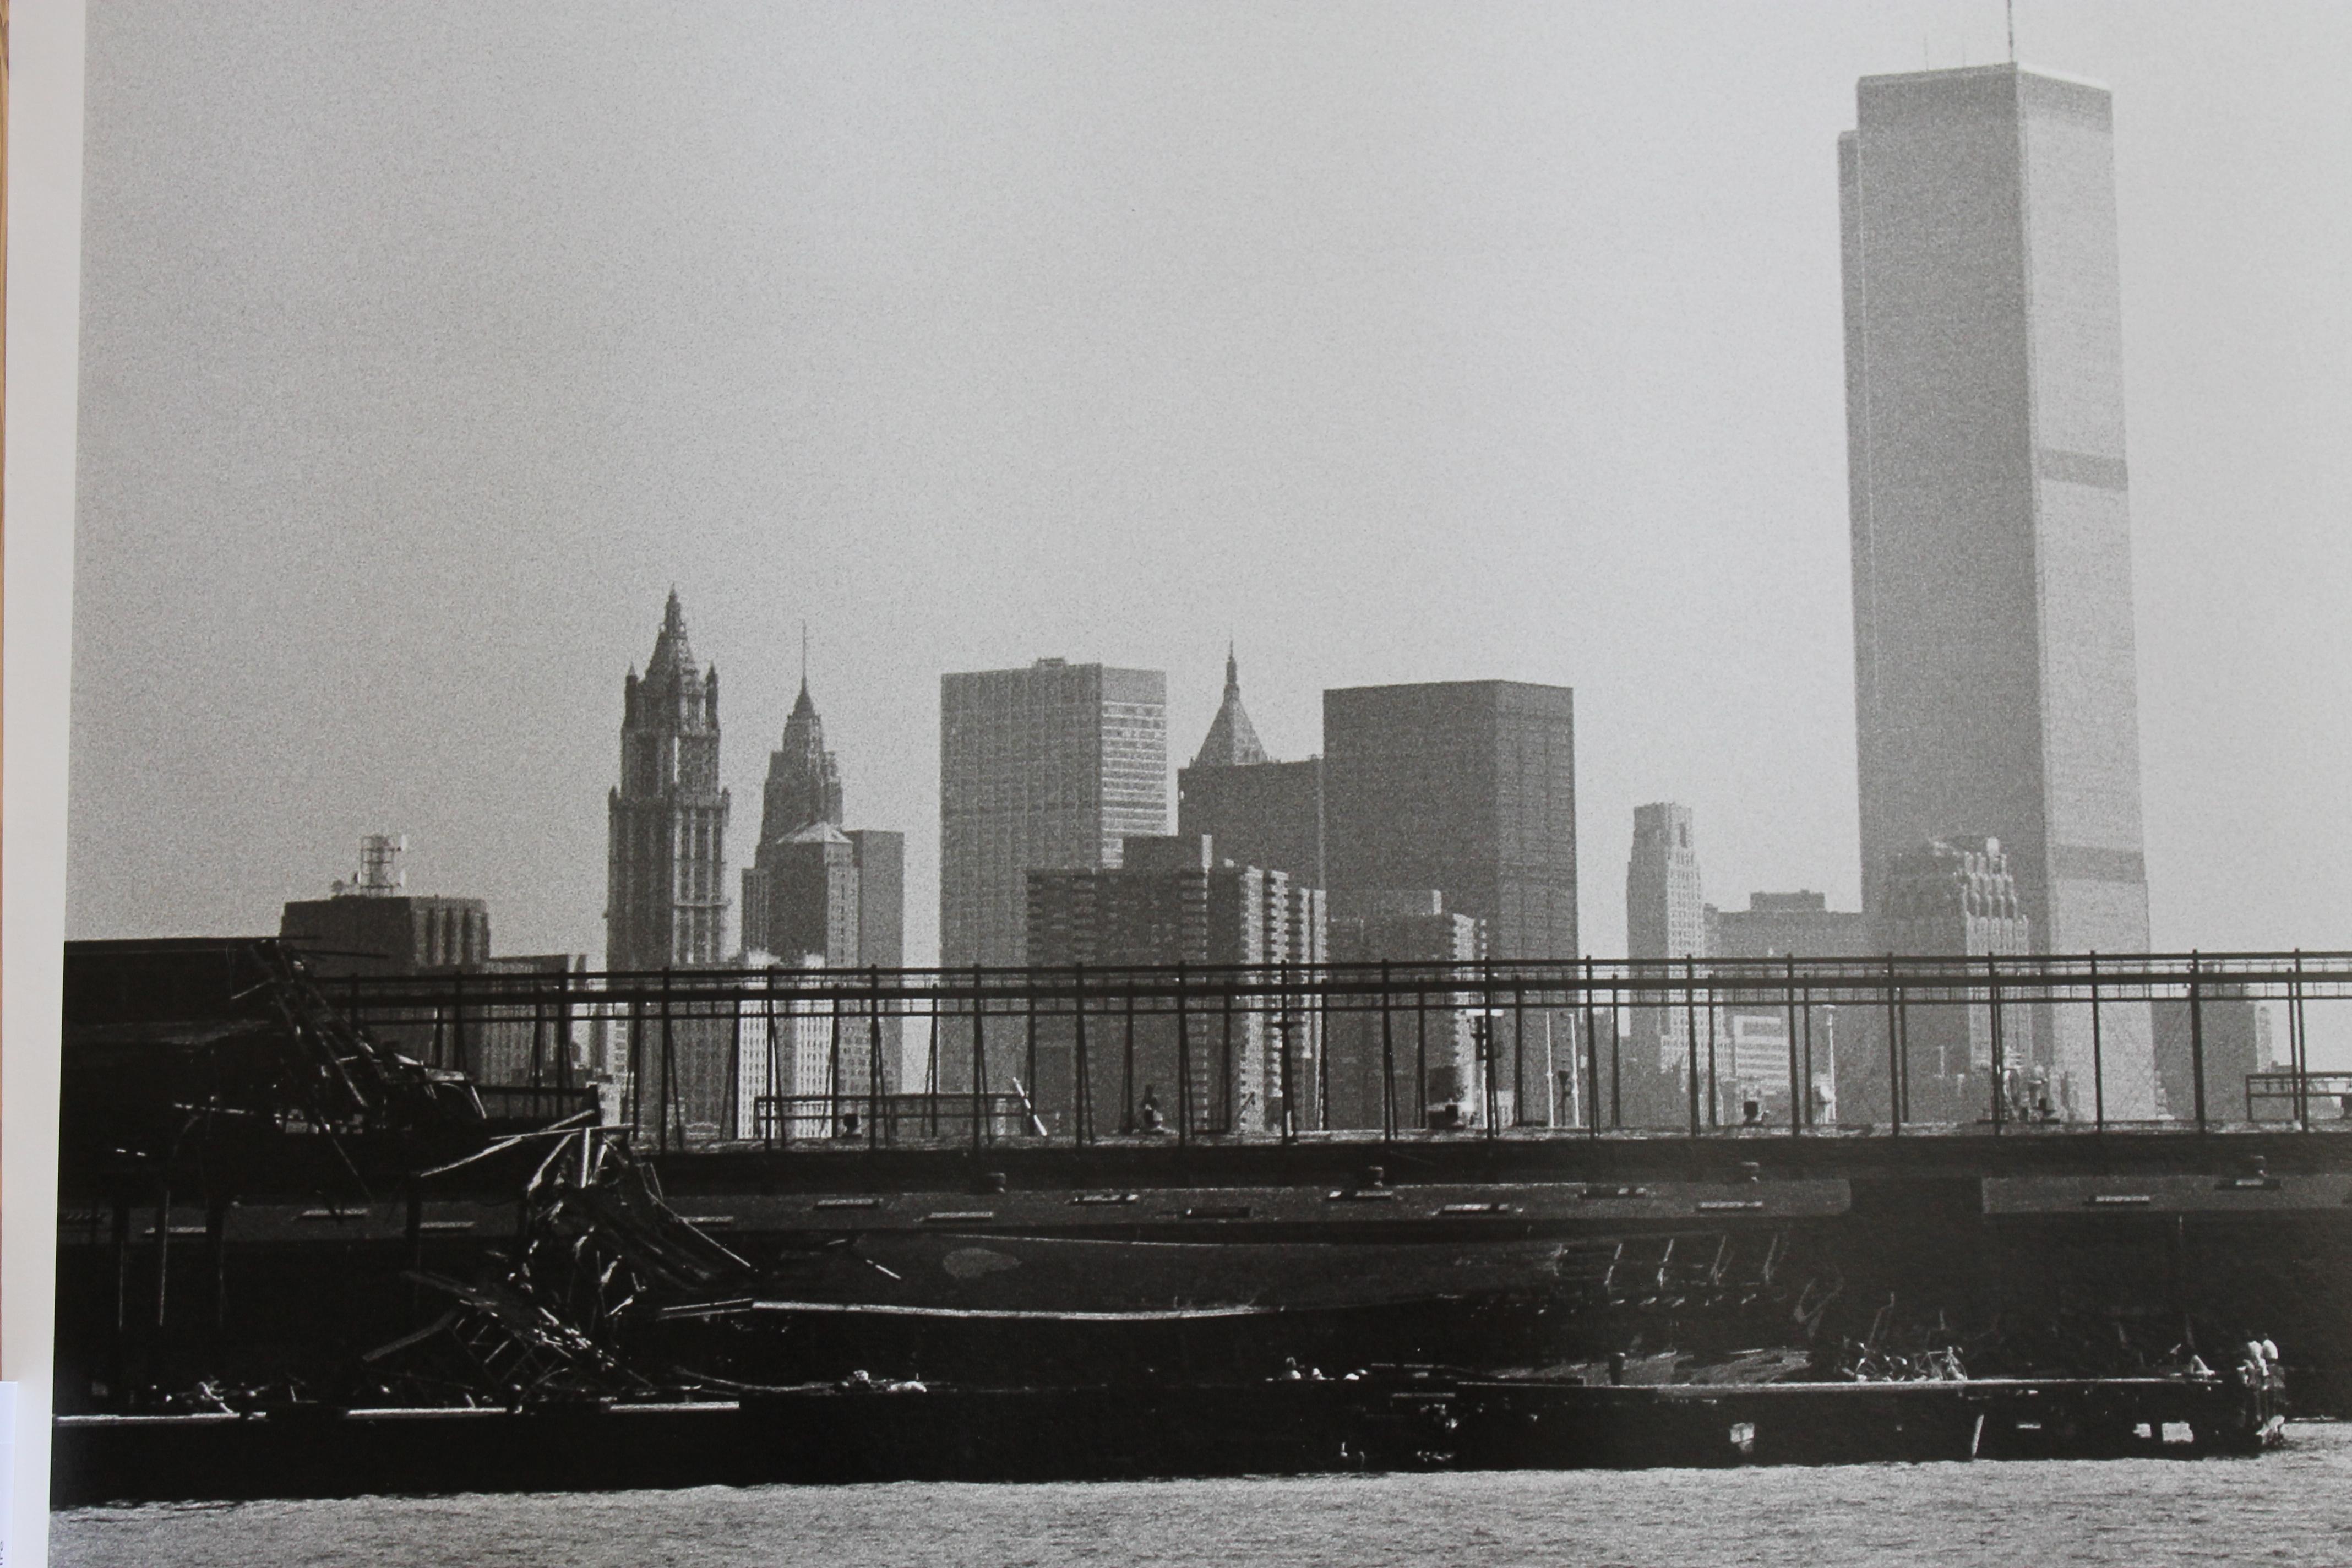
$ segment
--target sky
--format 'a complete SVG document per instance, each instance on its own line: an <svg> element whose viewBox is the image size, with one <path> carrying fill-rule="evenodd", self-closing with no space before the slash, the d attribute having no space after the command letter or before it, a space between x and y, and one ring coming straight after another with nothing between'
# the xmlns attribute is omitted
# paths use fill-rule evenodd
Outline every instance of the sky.
<svg viewBox="0 0 2352 1568"><path fill-rule="evenodd" d="M413 889L487 899L498 951L602 952L606 819L625 672L645 663L674 584L698 656L719 668L732 865L749 860L766 764L799 683L800 626L853 826L907 832L909 962L936 953L939 675L1058 657L1167 670L1172 770L1213 715L1230 637L1258 732L1278 758L1316 752L1325 687L1496 677L1576 689L1581 929L1596 953L1621 952L1632 808L1656 798L1691 804L1709 900L1807 887L1859 906L1835 147L1862 75L2005 58L2000 0L1488 5L316 5L116 0L90 16L68 845L69 937L254 932L352 869L362 833L404 832ZM2158 948L2352 948L2352 6L2020 3L2019 58L2114 89L2147 856Z"/></svg>

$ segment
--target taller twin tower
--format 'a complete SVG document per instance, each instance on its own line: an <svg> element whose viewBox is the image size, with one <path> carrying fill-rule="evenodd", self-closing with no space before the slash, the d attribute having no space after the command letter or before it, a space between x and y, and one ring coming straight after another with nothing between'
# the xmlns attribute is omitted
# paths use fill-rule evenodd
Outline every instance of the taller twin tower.
<svg viewBox="0 0 2352 1568"><path fill-rule="evenodd" d="M1878 912L1895 858L1930 839L1996 836L2006 851L2036 951L2145 952L2149 913L2142 840L2111 100L2104 88L2006 65L1863 79L1855 129L1839 140L1864 912ZM2107 1115L2157 1115L2148 1018L2143 1007L2107 1019ZM2092 1044L2082 1009L2057 1009L2050 1047L2058 1072L2087 1084Z"/></svg>

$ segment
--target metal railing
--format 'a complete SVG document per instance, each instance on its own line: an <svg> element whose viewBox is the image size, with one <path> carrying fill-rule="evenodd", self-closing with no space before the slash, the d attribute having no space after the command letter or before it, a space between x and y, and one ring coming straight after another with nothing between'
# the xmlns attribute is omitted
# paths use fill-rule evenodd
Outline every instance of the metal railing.
<svg viewBox="0 0 2352 1568"><path fill-rule="evenodd" d="M2210 1131L2240 1100L2306 1129L2334 1124L2327 1076L2310 1069L2308 1006L2352 996L2352 954L2339 952L1969 955L1757 960L1612 960L880 970L692 969L579 974L478 973L337 979L324 988L356 1021L473 1068L491 1030L508 1030L507 1077L529 1056L527 1087L604 1082L629 1126L658 1147L772 1139L816 1113L835 1139L850 1106L868 1141L1299 1138L1330 1131L1412 1135L1653 1131L1906 1134L1922 1131L2091 1131L2130 1126Z"/></svg>

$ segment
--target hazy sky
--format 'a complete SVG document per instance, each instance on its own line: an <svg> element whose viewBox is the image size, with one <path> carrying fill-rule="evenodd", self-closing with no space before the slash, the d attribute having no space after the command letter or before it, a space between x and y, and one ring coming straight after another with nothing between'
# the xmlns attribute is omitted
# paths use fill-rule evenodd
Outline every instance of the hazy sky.
<svg viewBox="0 0 2352 1568"><path fill-rule="evenodd" d="M488 898L499 950L602 952L605 837L624 672L647 657L672 583L721 682L732 863L749 858L765 764L795 691L800 621L854 826L908 832L909 956L936 952L938 675L1056 656L1168 670L1172 762L1187 760L1214 710L1230 634L1256 727L1276 757L1315 752L1325 686L1503 676L1577 689L1583 931L1596 952L1621 952L1631 808L1657 797L1691 803L1710 899L1809 886L1857 904L1853 686L1834 149L1861 75L2001 58L2000 0L1836 4L911 5L114 4L91 13L68 919L72 936L274 931L282 900L322 894L370 829L409 835L412 888ZM2352 584L2352 6L2020 3L2020 56L2114 88L2147 829L2155 942L2161 947L2351 946Z"/></svg>

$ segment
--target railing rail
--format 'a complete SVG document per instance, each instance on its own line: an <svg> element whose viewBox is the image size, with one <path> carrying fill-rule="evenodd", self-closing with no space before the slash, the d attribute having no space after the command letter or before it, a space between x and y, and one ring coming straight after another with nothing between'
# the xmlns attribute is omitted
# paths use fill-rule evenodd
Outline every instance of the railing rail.
<svg viewBox="0 0 2352 1568"><path fill-rule="evenodd" d="M572 1088L579 1072L608 1085L626 1123L658 1146L791 1135L805 1122L841 1138L842 1109L854 1104L867 1139L1046 1137L1083 1142L1161 1122L1177 1137L1457 1129L1493 1137L1520 1127L1597 1136L1618 1130L1902 1133L1935 1127L2098 1131L2127 1125L2210 1131L2242 1103L2247 1121L2335 1123L2343 1087L2310 1068L2306 1008L2352 997L2352 952L2130 954L1889 954L1804 959L1543 960L862 970L761 968L334 978L322 990L357 1021L488 1081L486 1040L502 1028L507 1077L529 1056L528 1088ZM2284 1057L2260 1049L2263 1006L2284 1007Z"/></svg>

